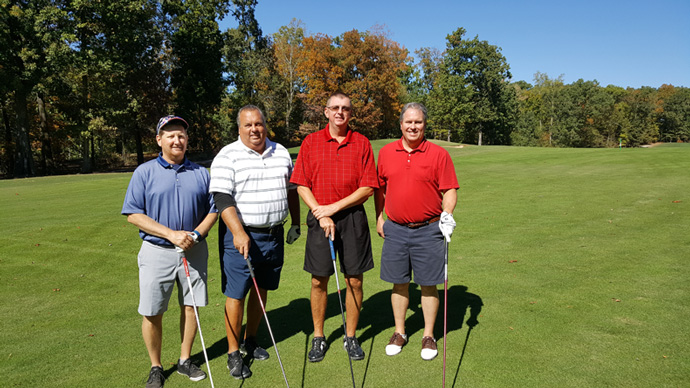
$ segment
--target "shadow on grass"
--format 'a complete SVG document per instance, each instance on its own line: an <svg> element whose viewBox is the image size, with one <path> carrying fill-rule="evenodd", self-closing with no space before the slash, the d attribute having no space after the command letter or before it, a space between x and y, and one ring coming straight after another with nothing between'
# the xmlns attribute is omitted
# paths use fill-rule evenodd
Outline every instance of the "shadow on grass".
<svg viewBox="0 0 690 388"><path fill-rule="evenodd" d="M309 298L301 298L291 301L288 305L272 310L267 310L268 317L276 342L279 343L295 334L302 333L309 335L313 330L311 318ZM227 338L223 337L206 349L210 360L227 355L228 345ZM260 345L268 349L272 344L271 338L265 323L265 320L262 315L262 323L257 334L257 339ZM192 356L194 360L203 363L205 360L202 352L199 352ZM246 325L242 325L244 330Z"/></svg>
<svg viewBox="0 0 690 388"><path fill-rule="evenodd" d="M468 288L465 286L454 286L448 289L448 331L461 330L463 322L468 326L468 330L457 367L456 368L453 381L451 387L454 387L458 381L459 374L461 365L463 361L469 338L473 328L479 324L478 318L483 306L483 301L478 295L467 292ZM469 309L469 317L465 321L465 315Z"/></svg>
<svg viewBox="0 0 690 388"><path fill-rule="evenodd" d="M359 337L361 342L372 339L385 330L391 331L387 335L393 335L394 323L390 299L391 291L382 291L364 300L359 323L359 329L367 328ZM469 326L476 326L478 317L483 305L481 298L475 294L467 292L468 287L459 285L448 288L448 332L460 330L464 321ZM413 337L420 331L424 330L424 319L421 307L421 292L418 285L411 283L409 290L410 304L408 309L413 312L406 320L406 329L408 338ZM435 331L441 334L443 329L443 288L439 292L440 302ZM465 321L465 315L469 309L470 317Z"/></svg>
<svg viewBox="0 0 690 388"><path fill-rule="evenodd" d="M305 339L303 355L302 386L304 382L313 327L310 302L306 297L292 300L288 305L267 312L277 344L297 334L304 334ZM386 289L368 297L363 301L358 330L364 330L359 336L360 343L370 340L365 370L362 380L362 386L365 385L372 352L376 351L374 345L377 336L387 330L381 346L385 346L394 326L390 297L391 292ZM456 369L454 384L457 379L471 329L478 324L478 317L483 305L481 298L475 294L467 292L467 286L458 285L448 288L448 332L460 330L465 322L469 328L468 333L459 363ZM418 332L424 329L423 313L420 306L421 294L420 287L412 283L409 290L411 315L406 319L406 330L409 338L415 337ZM324 330L329 344L329 351L336 351L342 347L341 342L344 334L342 323L336 327L326 326ZM227 338L222 338L207 348L209 360L225 356L228 347ZM326 319L341 315L337 290L329 292ZM264 347L268 348L273 345L264 321L259 329L258 340ZM436 333L443 333L443 290L441 288L439 312L436 323ZM202 351L191 356L197 365L203 365L205 361ZM165 371L166 377L176 371L176 366ZM346 294L344 287L341 294L344 303ZM465 319L469 309L469 318Z"/></svg>
<svg viewBox="0 0 690 388"><path fill-rule="evenodd" d="M362 386L365 386L371 354L374 350L374 343L377 336L385 331L390 331L384 335L381 346L385 346L388 335L392 335L394 327L392 309L390 303L391 291L382 291L364 300L359 326L366 329L359 337L361 343L371 338L365 371L362 380ZM448 332L460 330L464 322L469 327L468 336L472 328L478 324L478 317L484 304L478 295L467 292L467 286L451 286L448 290L448 319L447 328ZM421 307L421 290L416 284L412 283L409 289L410 304L408 308L412 313L406 320L406 331L410 340L419 332L424 330L424 319ZM435 331L441 334L443 330L443 288L439 292L440 302ZM467 339L455 375L456 382L463 356L464 355ZM465 322L468 310L470 315ZM418 342L422 343L420 337Z"/></svg>

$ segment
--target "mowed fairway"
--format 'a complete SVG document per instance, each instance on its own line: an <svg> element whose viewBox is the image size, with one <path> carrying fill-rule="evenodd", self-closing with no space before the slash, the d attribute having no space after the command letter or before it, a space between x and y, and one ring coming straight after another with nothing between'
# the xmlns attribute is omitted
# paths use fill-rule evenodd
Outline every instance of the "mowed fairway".
<svg viewBox="0 0 690 388"><path fill-rule="evenodd" d="M458 224L449 251L449 330L446 386L454 387L690 387L690 265L690 145L666 145L645 149L562 149L464 146L441 142L453 156L461 188L455 217ZM131 173L114 173L0 181L0 299L3 325L0 340L0 374L3 387L143 387L150 365L140 332L141 318L136 312L138 301L137 253L140 245L137 230L119 213ZM334 279L331 283L326 332L331 347L323 362L312 364L307 361L312 329L309 305L309 275L302 270L306 225L301 239L288 247L280 290L269 294L268 313L291 387L350 387L349 361L342 347L342 330ZM393 330L389 285L378 279L378 268L365 274L365 297L358 335L367 358L353 363L357 387L441 387L443 342L439 339L439 358L425 363L419 356L423 324L418 288L413 289L407 326L410 342L397 357L386 357L384 348ZM269 349L271 359L252 363L253 377L243 382L231 379L226 368L226 344L216 230L210 236L209 306L201 309L201 322L216 387L280 387L285 385L265 324L260 332L259 342ZM194 383L177 374L173 364L179 356L178 308L175 294L164 320L163 358L168 380L165 387L207 387L209 380ZM374 207L371 199L366 203L372 234L374 257L378 266L382 242L374 229ZM194 359L202 365L201 345L197 337ZM437 339L443 334L442 308L437 321ZM470 330L466 320L474 317L480 323ZM375 151L389 141L373 141Z"/></svg>

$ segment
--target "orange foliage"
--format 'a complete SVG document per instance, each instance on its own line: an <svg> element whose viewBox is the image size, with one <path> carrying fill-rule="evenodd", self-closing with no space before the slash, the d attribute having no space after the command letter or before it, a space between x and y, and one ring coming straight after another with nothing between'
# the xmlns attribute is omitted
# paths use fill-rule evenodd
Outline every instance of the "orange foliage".
<svg viewBox="0 0 690 388"><path fill-rule="evenodd" d="M335 39L322 34L305 37L303 47L303 61L297 70L306 89L302 97L312 115L307 119L323 121L323 108L329 95L338 89L351 96L354 112L351 127L371 138L377 138L380 129L389 130L397 126L397 117L401 107L399 102L402 91L398 78L408 65L408 52L379 29L362 33L352 30Z"/></svg>

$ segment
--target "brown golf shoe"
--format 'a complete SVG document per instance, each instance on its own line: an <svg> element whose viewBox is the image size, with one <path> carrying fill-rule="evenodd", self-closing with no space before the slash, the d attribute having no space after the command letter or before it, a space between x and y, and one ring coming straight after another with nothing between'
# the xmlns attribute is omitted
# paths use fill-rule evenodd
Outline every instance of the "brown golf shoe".
<svg viewBox="0 0 690 388"><path fill-rule="evenodd" d="M407 342L407 335L394 332L394 333L385 349L388 356L393 356L398 354L401 352L402 348Z"/></svg>
<svg viewBox="0 0 690 388"><path fill-rule="evenodd" d="M438 354L436 341L433 337L425 336L422 340L422 346L421 355L422 359L429 361L434 359Z"/></svg>

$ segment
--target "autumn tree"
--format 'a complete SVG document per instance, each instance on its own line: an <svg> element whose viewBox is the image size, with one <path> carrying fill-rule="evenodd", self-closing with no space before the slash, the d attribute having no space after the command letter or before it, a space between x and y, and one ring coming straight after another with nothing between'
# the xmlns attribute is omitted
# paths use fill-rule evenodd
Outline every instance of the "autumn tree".
<svg viewBox="0 0 690 388"><path fill-rule="evenodd" d="M298 71L304 85L305 91L302 98L307 108L307 118L320 127L324 121L323 116L323 106L331 93L339 89L350 95L355 112L350 126L371 138L397 133L397 116L400 110L400 102L403 89L399 80L403 73L408 70L407 51L388 38L380 28L362 33L356 30L349 31L334 39L322 34L304 37L304 60Z"/></svg>

